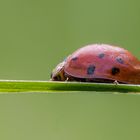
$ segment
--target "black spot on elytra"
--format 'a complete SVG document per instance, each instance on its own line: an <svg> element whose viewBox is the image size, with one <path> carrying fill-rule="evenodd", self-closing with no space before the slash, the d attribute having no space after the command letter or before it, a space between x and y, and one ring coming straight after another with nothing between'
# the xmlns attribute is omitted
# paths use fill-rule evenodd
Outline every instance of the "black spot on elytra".
<svg viewBox="0 0 140 140"><path fill-rule="evenodd" d="M103 58L105 55L106 54L102 53L98 55L99 58Z"/></svg>
<svg viewBox="0 0 140 140"><path fill-rule="evenodd" d="M124 64L124 60L123 62L122 58L118 57L117 59L116 57L117 62L121 63L119 64Z"/></svg>
<svg viewBox="0 0 140 140"><path fill-rule="evenodd" d="M112 75L115 75L119 73L120 71L120 69L116 67L113 67L112 70Z"/></svg>
<svg viewBox="0 0 140 140"><path fill-rule="evenodd" d="M92 75L93 74L95 70L95 66L94 65L90 65L87 69L87 73L88 75Z"/></svg>
<svg viewBox="0 0 140 140"><path fill-rule="evenodd" d="M78 57L74 57L70 60L75 61L79 58Z"/></svg>

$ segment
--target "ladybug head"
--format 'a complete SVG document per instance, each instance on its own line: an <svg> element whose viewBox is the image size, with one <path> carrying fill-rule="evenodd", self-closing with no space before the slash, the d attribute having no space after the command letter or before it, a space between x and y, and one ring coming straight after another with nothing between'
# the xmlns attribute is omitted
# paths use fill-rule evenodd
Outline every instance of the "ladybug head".
<svg viewBox="0 0 140 140"><path fill-rule="evenodd" d="M53 71L52 70L51 76L51 80L54 81L65 81L66 79L66 77L64 75L64 67L65 61L64 61L60 63L59 63Z"/></svg>

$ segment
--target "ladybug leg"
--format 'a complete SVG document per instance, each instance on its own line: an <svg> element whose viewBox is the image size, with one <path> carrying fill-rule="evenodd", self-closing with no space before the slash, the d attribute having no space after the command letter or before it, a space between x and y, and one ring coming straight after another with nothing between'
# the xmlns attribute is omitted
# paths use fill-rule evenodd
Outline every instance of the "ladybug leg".
<svg viewBox="0 0 140 140"><path fill-rule="evenodd" d="M113 83L113 84L118 85L119 83L116 79Z"/></svg>
<svg viewBox="0 0 140 140"><path fill-rule="evenodd" d="M69 81L69 77L67 77L65 81Z"/></svg>
<svg viewBox="0 0 140 140"><path fill-rule="evenodd" d="M66 81L70 81L70 80L69 76L65 73L64 72L65 80Z"/></svg>

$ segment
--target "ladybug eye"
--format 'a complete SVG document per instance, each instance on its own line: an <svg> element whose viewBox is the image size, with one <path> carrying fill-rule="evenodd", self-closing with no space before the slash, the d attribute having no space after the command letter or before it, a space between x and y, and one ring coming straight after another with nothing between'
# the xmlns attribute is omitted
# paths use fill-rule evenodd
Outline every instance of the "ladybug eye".
<svg viewBox="0 0 140 140"><path fill-rule="evenodd" d="M55 81L61 81L61 77L62 76L58 75L53 78Z"/></svg>
<svg viewBox="0 0 140 140"><path fill-rule="evenodd" d="M115 67L113 67L112 70L112 75L115 75L119 73L120 71L120 69Z"/></svg>

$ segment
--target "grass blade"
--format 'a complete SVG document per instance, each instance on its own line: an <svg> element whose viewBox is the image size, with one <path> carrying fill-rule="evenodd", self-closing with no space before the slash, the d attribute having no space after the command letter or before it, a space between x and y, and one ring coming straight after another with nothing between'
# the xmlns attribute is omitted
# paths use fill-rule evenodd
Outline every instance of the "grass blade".
<svg viewBox="0 0 140 140"><path fill-rule="evenodd" d="M117 84L119 85L114 84L98 83L76 82L62 82L44 81L39 81L21 80L1 80L0 83L0 92L39 92L46 91L44 92L51 91L94 91L115 92L129 92L140 93L140 85L136 85L122 84Z"/></svg>

